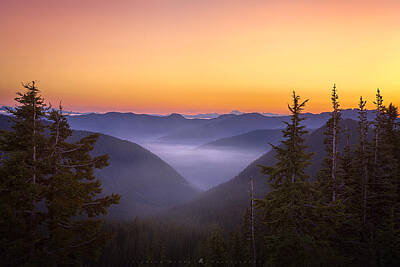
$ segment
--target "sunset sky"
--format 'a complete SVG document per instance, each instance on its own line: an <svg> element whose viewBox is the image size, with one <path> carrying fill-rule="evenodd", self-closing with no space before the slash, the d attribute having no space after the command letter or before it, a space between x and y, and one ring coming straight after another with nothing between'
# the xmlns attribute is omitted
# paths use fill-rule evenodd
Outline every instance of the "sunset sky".
<svg viewBox="0 0 400 267"><path fill-rule="evenodd" d="M48 0L0 0L0 105L12 105L15 92L21 90L20 81L37 80L46 99L56 104L61 99L66 109L77 111L130 111L140 113L169 113L230 112L231 110L286 113L286 105L294 88L303 98L310 98L309 113L330 110L329 95L333 83L337 84L343 108L355 107L360 95L366 96L371 109L376 87L381 88L385 100L400 104L400 0L349 0L343 1L303 0L129 0L70 0L66 1Z"/></svg>

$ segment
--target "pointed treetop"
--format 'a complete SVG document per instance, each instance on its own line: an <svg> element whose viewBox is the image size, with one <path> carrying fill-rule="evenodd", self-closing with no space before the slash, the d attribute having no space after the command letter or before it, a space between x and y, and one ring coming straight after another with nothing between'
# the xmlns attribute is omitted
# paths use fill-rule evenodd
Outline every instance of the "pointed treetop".
<svg viewBox="0 0 400 267"><path fill-rule="evenodd" d="M377 88L376 96L376 100L373 102L377 107L378 111L380 111L380 110L383 106L383 98L380 92L380 90L381 89Z"/></svg>
<svg viewBox="0 0 400 267"><path fill-rule="evenodd" d="M365 99L364 101L362 96L360 96L360 99L358 107L359 105L359 109L363 110L364 109L367 102Z"/></svg>
<svg viewBox="0 0 400 267"><path fill-rule="evenodd" d="M305 100L299 104L300 98L300 96L295 94L297 93L295 91L294 89L292 93L293 102L292 107L289 103L288 106L288 108L291 112L296 114L301 113L301 112L304 108L305 104L310 100L308 99Z"/></svg>

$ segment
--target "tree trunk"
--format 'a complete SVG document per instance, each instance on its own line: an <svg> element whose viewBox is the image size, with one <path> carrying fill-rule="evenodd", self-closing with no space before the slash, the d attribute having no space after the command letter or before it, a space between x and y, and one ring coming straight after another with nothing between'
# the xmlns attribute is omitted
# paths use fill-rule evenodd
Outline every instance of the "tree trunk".
<svg viewBox="0 0 400 267"><path fill-rule="evenodd" d="M251 229L252 239L253 257L253 266L255 267L256 265L256 253L255 238L254 219L254 186L253 179L250 180L251 186L250 194L251 198Z"/></svg>
<svg viewBox="0 0 400 267"><path fill-rule="evenodd" d="M332 169L331 173L332 181L332 201L335 202L336 200L336 156L337 154L336 149L337 151L336 144L336 139L337 131L336 118L337 114L335 109L333 119L333 127L332 146Z"/></svg>

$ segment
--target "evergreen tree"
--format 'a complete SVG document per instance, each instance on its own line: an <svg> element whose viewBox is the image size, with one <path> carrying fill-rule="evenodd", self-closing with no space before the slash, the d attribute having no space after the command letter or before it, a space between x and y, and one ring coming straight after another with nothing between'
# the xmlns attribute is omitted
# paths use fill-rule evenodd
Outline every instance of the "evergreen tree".
<svg viewBox="0 0 400 267"><path fill-rule="evenodd" d="M400 146L400 129L399 112L397 107L391 104L385 110L386 117L385 115L385 121L383 126L385 133L385 139L392 144L390 148L391 152L391 156L392 154L395 161L392 163L396 165L396 171L393 178L396 198L396 203L400 205L400 153L398 153L398 149Z"/></svg>
<svg viewBox="0 0 400 267"><path fill-rule="evenodd" d="M342 177L343 185L344 197L346 203L347 201L351 196L350 188L354 186L350 183L352 183L353 177L353 164L352 166L353 152L350 143L350 134L349 129L345 128L345 135L346 139L345 144L342 155L339 159L339 163L341 167L342 171Z"/></svg>
<svg viewBox="0 0 400 267"><path fill-rule="evenodd" d="M338 146L340 139L340 129L341 113L339 109L340 105L338 101L338 97L336 87L334 84L332 91L331 100L333 109L331 115L326 124L325 138L324 142L327 155L323 162L324 167L321 171L318 178L321 188L326 195L326 201L329 202L335 203L341 192L338 191L342 188L341 170L339 153Z"/></svg>
<svg viewBox="0 0 400 267"><path fill-rule="evenodd" d="M47 118L51 121L49 143L49 162L51 167L51 175L46 181L46 196L48 241L45 248L48 253L53 254L55 261L70 262L75 264L83 259L96 257L100 248L106 240L102 230L102 220L94 218L107 212L106 208L113 204L118 204L120 196L114 194L102 197L97 196L102 192L100 180L95 177L94 170L108 165L108 155L94 157L90 155L99 136L97 133L85 137L75 143L69 143L67 138L71 136L72 132L60 106L60 110L53 109Z"/></svg>
<svg viewBox="0 0 400 267"><path fill-rule="evenodd" d="M244 243L246 243L246 240L244 239L240 229L236 229L231 235L229 242L229 258L232 262L232 266L242 266L242 262L245 261L246 257L245 252L246 248L244 247Z"/></svg>
<svg viewBox="0 0 400 267"><path fill-rule="evenodd" d="M321 203L319 211L322 217L320 223L325 225L323 233L320 237L329 242L336 257L331 261L340 262L347 260L344 255L340 256L336 255L346 247L343 243L343 236L340 234L347 230L344 224L346 220L345 209L346 194L345 175L349 176L351 157L349 144L346 145L344 153L347 161L343 161L339 151L339 145L341 137L341 113L336 86L334 83L331 96L332 110L331 115L326 124L325 138L324 140L326 156L322 165L322 169L319 172L315 186L321 194Z"/></svg>
<svg viewBox="0 0 400 267"><path fill-rule="evenodd" d="M369 208L368 221L369 241L375 253L376 260L379 261L379 257L380 251L379 246L376 241L376 232L383 227L390 216L390 211L394 204L394 193L392 179L395 169L394 158L391 154L392 150L390 147L393 141L385 139L385 134L389 134L388 131L392 131L389 127L393 128L393 125L384 127L385 120L385 108L383 104L383 99L378 88L377 90L375 103L376 107L376 115L374 123L374 139L372 144L373 158L371 169L370 182L368 183L369 193Z"/></svg>
<svg viewBox="0 0 400 267"><path fill-rule="evenodd" d="M344 236L349 247L349 255L353 257L353 265L358 266L370 266L373 260L370 242L369 221L371 192L370 191L370 170L371 156L370 145L368 140L369 128L369 123L367 119L367 111L365 108L366 102L360 97L358 108L358 143L352 155L350 176L346 180L346 224L347 230Z"/></svg>
<svg viewBox="0 0 400 267"><path fill-rule="evenodd" d="M386 153L384 147L389 144L384 144L383 127L385 112L385 108L383 104L383 100L378 87L376 95L376 100L373 102L376 106L376 115L374 123L374 139L372 144L373 160L371 171L371 180L369 184L371 197L370 214L371 223L370 236L373 241L377 225L383 214L379 211L383 207L386 205L379 205L381 201L386 198L387 188L385 188L388 184L388 179L391 173L385 168L392 166L393 161L390 158L390 154Z"/></svg>
<svg viewBox="0 0 400 267"><path fill-rule="evenodd" d="M284 139L279 146L273 146L278 161L276 165L272 167L261 166L264 174L269 175L268 180L272 191L268 193L264 199L259 201L259 205L264 211L264 216L266 251L267 262L268 266L306 266L322 264L320 261L326 256L327 244L319 239L318 233L321 229L318 223L318 196L305 170L313 153L307 153L303 135L307 132L301 124L302 119L301 114L307 101L300 101L300 97L293 92L293 104L288 106L291 113L290 122L286 122L287 127L283 132Z"/></svg>
<svg viewBox="0 0 400 267"><path fill-rule="evenodd" d="M375 123L374 158L373 169L373 180L371 184L372 197L370 205L371 207L371 242L375 251L376 265L383 266L400 264L400 223L398 218L400 218L399 205L397 197L397 183L399 172L399 163L396 159L398 147L396 141L396 136L398 133L396 126L398 115L397 109L391 104L387 109L383 105L379 106L379 102L382 98L378 89L377 96L377 113Z"/></svg>
<svg viewBox="0 0 400 267"><path fill-rule="evenodd" d="M206 266L220 266L224 264L226 264L227 258L227 254L225 242L224 238L222 234L222 230L218 227L215 227L215 228L207 240L207 250L206 261L205 259Z"/></svg>
<svg viewBox="0 0 400 267"><path fill-rule="evenodd" d="M343 219L341 222L340 227L337 231L338 235L338 239L336 245L343 256L349 261L348 265L358 266L356 263L356 259L361 255L359 250L360 240L360 229L361 225L360 223L361 213L362 189L361 191L362 184L358 173L355 168L355 163L354 158L356 153L352 149L350 142L350 132L346 130L346 141L340 161L342 172L343 190Z"/></svg>
<svg viewBox="0 0 400 267"><path fill-rule="evenodd" d="M251 209L247 208L243 216L242 225L241 224L242 242L242 261L251 261L252 257L253 250L252 245L251 223Z"/></svg>
<svg viewBox="0 0 400 267"><path fill-rule="evenodd" d="M368 138L369 128L369 123L367 119L367 110L365 109L366 101L364 101L362 97L360 97L359 106L359 127L358 129L359 139L356 158L358 162L357 168L358 166L357 172L360 176L361 186L361 217L362 225L365 226L367 225L368 213L369 187L369 177L370 155Z"/></svg>
<svg viewBox="0 0 400 267"><path fill-rule="evenodd" d="M97 255L106 238L101 228L102 224L100 220L93 218L98 215L106 213L106 208L112 204L117 204L120 196L114 195L102 197L97 197L101 192L101 184L94 175L94 169L103 167L107 165L107 155L92 158L89 153L92 149L99 135L90 135L73 144L67 142L67 138L73 133L61 111L53 110L48 112L36 86L34 82L24 85L26 93L18 93L16 100L20 105L11 111L12 131L1 133L1 149L5 154L1 161L0 176L1 196L1 226L2 250L4 262L11 266L28 264L35 265L80 264Z"/></svg>
<svg viewBox="0 0 400 267"><path fill-rule="evenodd" d="M43 202L45 195L43 182L49 173L46 163L47 152L46 147L46 138L44 134L45 125L43 121L46 115L46 106L35 83L22 84L26 91L25 93L18 93L15 99L20 105L13 109L8 109L12 126L12 131L2 131L0 138L0 149L3 153L0 169L0 227L1 235L0 250L2 262L12 266L19 266L37 259L37 244L42 240L39 226L44 222L44 212L38 208L39 203Z"/></svg>

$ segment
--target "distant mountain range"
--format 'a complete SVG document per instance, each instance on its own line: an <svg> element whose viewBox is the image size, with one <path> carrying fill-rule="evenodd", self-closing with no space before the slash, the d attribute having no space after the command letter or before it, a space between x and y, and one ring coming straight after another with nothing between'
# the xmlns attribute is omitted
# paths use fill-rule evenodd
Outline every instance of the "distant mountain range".
<svg viewBox="0 0 400 267"><path fill-rule="evenodd" d="M207 120L191 119L187 119L178 114L173 114L163 117L143 114L125 113L109 112L111 113L99 114L92 114L77 116L69 116L68 121L73 129L82 130L88 130L94 132L98 132L115 136L120 138L138 141L146 139L156 139L176 130L207 122Z"/></svg>
<svg viewBox="0 0 400 267"><path fill-rule="evenodd" d="M142 143L143 141L154 140L179 143L192 142L203 144L223 138L244 134L255 130L280 129L284 127L283 121L287 121L289 117L285 115L273 114L247 113L243 113L239 111L233 111L229 114L221 114L216 113L192 115L182 115L174 113L166 116L142 114L113 112L102 114L97 113L83 114L79 114L72 112L67 112L70 124L73 129L104 133L120 138ZM329 111L317 114L307 113L303 115L308 119L303 122L310 129L316 129L324 125L329 117ZM356 120L358 115L356 109L347 109L342 111L342 118ZM368 119L373 120L375 116L375 111L368 111ZM0 108L4 113L5 107L4 106Z"/></svg>
<svg viewBox="0 0 400 267"><path fill-rule="evenodd" d="M218 117L222 115L227 115L224 113L205 113L201 114L196 114L192 115L188 114L182 114L185 118L192 119L196 118L199 119L213 119ZM284 116L283 114L269 113L260 113L261 115L268 116ZM246 113L236 110L234 110L229 113L229 114L238 115L244 114Z"/></svg>
<svg viewBox="0 0 400 267"><path fill-rule="evenodd" d="M276 162L274 151L269 151L256 160L243 170L239 175L228 181L200 194L193 200L180 206L175 207L167 213L167 217L180 222L186 222L202 224L210 224L217 223L231 229L236 225L240 223L245 210L249 204L249 195L250 179L254 179L256 198L263 198L270 189L267 183L266 176L261 173L258 165L273 166ZM324 126L307 135L305 144L308 148L307 150L315 153L312 159L312 164L307 171L314 178L321 167L325 155L324 134L326 127ZM342 129L347 129L350 136L350 144L355 144L357 141L357 122L353 120L347 119L341 122ZM342 134L339 149L343 150L347 138Z"/></svg>
<svg viewBox="0 0 400 267"><path fill-rule="evenodd" d="M219 115L218 117L210 119L199 119L197 118L189 119L179 114L173 114L166 116L160 116L141 114L111 112L103 114L89 114L77 116L69 116L69 121L72 128L80 130L85 130L107 134L115 136L119 138L131 140L141 143L144 140L153 140L158 139L158 141L183 143L188 142L195 142L202 144L213 141L218 139L247 133L251 131L263 129L280 129L284 127L283 121L287 121L289 116L265 116L258 113L230 114ZM308 119L303 122L307 128L316 129L324 125L329 117L329 112L317 114L307 113L303 115ZM352 109L342 111L343 118L348 119L357 119L357 111ZM373 120L375 111L368 111L368 119Z"/></svg>
<svg viewBox="0 0 400 267"><path fill-rule="evenodd" d="M211 119L216 118L222 115L225 115L225 113L201 113L199 114L182 114L183 117L189 119ZM69 111L65 111L63 112L67 115L78 115L99 114L103 114L105 113L93 112L83 112ZM239 115L244 114L246 113L237 110L233 110L228 114ZM270 113L259 113L265 116L283 116L282 114ZM13 108L8 106L2 105L4 106L0 106L0 114L5 114L6 112L6 107ZM165 117L171 115L171 114L166 115L158 114L145 114L147 115L159 117ZM122 113L120 112L114 112L117 113Z"/></svg>
<svg viewBox="0 0 400 267"><path fill-rule="evenodd" d="M101 179L105 195L113 193L121 194L121 201L119 205L113 206L109 209L110 218L120 218L129 219L135 216L147 215L186 202L196 196L200 191L190 184L178 173L173 168L151 152L136 144L128 141L121 140L112 136L101 134L92 153L93 156L101 155L108 153L110 157L110 165L100 170L96 170L96 173ZM70 141L73 142L92 133L85 131L78 131L74 130ZM8 116L0 115L0 129L10 130L10 124L8 121Z"/></svg>

